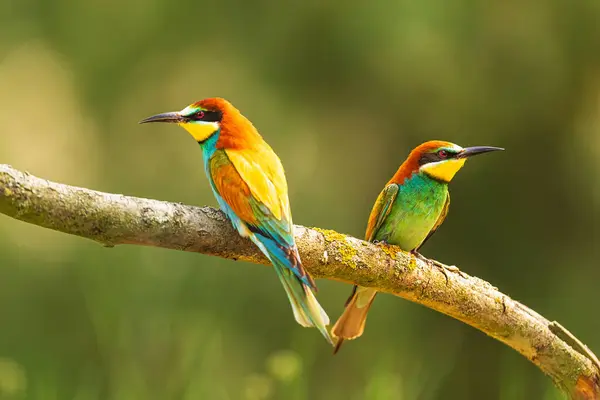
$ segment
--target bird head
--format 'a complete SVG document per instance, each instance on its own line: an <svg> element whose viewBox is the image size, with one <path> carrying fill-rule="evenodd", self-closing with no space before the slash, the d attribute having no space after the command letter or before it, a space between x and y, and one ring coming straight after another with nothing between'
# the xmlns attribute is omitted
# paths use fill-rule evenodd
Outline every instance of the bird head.
<svg viewBox="0 0 600 400"><path fill-rule="evenodd" d="M450 182L457 172L461 169L468 158L477 155L493 151L505 150L501 148L486 146L476 146L463 148L453 143L440 141L430 141L421 145L414 150L418 156L418 165L419 171L423 172L433 178L445 182Z"/></svg>
<svg viewBox="0 0 600 400"><path fill-rule="evenodd" d="M223 127L228 127L227 133L231 135L239 135L239 132L251 131L255 129L250 122L234 107L227 100L220 98L209 98L191 104L180 111L162 113L143 119L140 123L162 122L165 123L175 123L184 128L197 142L202 143L216 134L224 130Z"/></svg>
<svg viewBox="0 0 600 400"><path fill-rule="evenodd" d="M436 140L426 142L415 148L405 162L400 168L393 179L395 181L402 181L414 173L421 172L439 181L448 183L463 166L467 159L473 156L493 151L505 150L497 147L483 146L468 147L464 148L455 144L449 142Z"/></svg>

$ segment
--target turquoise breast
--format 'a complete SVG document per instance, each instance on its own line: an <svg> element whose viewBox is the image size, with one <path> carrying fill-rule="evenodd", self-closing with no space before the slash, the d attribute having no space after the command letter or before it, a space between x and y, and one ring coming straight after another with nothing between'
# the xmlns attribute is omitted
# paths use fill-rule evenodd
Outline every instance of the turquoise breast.
<svg viewBox="0 0 600 400"><path fill-rule="evenodd" d="M417 173L405 181L399 188L398 194L390 212L374 236L375 240L397 245L406 251L414 250L420 246L433 228L443 210L448 194L448 184L437 181L423 174Z"/></svg>

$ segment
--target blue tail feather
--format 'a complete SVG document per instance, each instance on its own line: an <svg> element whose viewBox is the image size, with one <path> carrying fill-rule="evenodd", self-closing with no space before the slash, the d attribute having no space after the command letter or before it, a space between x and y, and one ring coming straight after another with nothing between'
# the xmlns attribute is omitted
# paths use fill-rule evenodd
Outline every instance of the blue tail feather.
<svg viewBox="0 0 600 400"><path fill-rule="evenodd" d="M229 218L242 237L249 237L269 259L273 265L284 288L293 310L296 321L300 324L307 327L315 326L332 346L333 341L328 331L329 318L318 302L311 289L317 287L311 277L304 271L291 233L279 231L275 229L273 235L269 231L269 227L274 228L269 220L263 228L250 225L240 219L218 193L213 186L213 191L221 208Z"/></svg>
<svg viewBox="0 0 600 400"><path fill-rule="evenodd" d="M316 285L312 279L304 270L301 265L300 259L295 246L293 248L283 247L273 240L259 233L255 233L256 240L257 240L263 245L266 250L266 255L277 260L282 267L289 269L305 284L314 289L316 289Z"/></svg>
<svg viewBox="0 0 600 400"><path fill-rule="evenodd" d="M312 278L309 281L308 275L301 276L295 271L299 268L290 268L292 264L285 251L278 246L271 240L259 234L254 234L251 238L265 254L273 264L279 278L285 290L293 310L296 321L301 325L307 327L316 327L332 346L333 341L328 331L329 319L326 313L318 302L311 289Z"/></svg>

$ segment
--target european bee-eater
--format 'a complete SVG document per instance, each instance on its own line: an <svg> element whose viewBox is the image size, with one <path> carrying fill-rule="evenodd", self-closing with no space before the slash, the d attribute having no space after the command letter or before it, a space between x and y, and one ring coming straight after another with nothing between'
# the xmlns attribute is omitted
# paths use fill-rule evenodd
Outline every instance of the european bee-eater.
<svg viewBox="0 0 600 400"><path fill-rule="evenodd" d="M415 148L381 192L376 201L369 217L365 240L375 242L382 242L398 246L405 251L409 251L419 258L424 258L417 252L421 247L441 225L447 216L450 202L448 184L462 167L468 157L484 153L503 149L495 147L480 146L463 148L455 144L443 141L429 141ZM345 310L332 329L332 334L337 340L334 353L338 351L344 340L354 339L362 335L369 309L377 293L376 289L354 286L352 293L347 301Z"/></svg>
<svg viewBox="0 0 600 400"><path fill-rule="evenodd" d="M333 342L326 327L329 323L329 318L316 299L311 289L316 289L316 284L302 265L293 234L293 227L286 180L281 162L273 150L263 139L251 122L226 100L219 98L209 98L192 104L180 111L160 114L144 119L139 123L160 122L175 123L184 128L199 144L203 153L204 166L210 185L220 207L243 238L247 237L263 252L273 265L290 301L296 321L304 327L317 327L331 345Z"/></svg>

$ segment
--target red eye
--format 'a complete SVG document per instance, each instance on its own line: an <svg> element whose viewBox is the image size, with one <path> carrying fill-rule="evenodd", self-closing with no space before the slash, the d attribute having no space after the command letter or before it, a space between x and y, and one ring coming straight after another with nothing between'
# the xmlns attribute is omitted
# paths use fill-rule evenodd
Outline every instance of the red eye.
<svg viewBox="0 0 600 400"><path fill-rule="evenodd" d="M440 150L439 152L438 150L438 156L442 159L444 159L448 157L448 152L444 150Z"/></svg>
<svg viewBox="0 0 600 400"><path fill-rule="evenodd" d="M204 118L205 117L205 113L202 111L198 111L195 116L197 118L194 118L199 120Z"/></svg>

